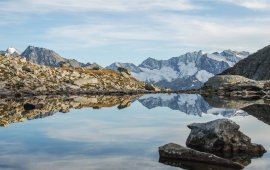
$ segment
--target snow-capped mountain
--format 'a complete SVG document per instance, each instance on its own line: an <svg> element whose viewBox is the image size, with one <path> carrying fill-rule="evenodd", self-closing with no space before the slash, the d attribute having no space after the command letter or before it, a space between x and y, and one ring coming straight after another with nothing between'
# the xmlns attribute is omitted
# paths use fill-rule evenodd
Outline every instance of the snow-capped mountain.
<svg viewBox="0 0 270 170"><path fill-rule="evenodd" d="M134 77L142 81L150 83L155 84L162 87L168 87L176 90L183 89L194 89L199 88L211 77L215 75L220 73L226 69L232 66L242 59L247 57L250 53L243 51L244 52L239 52L228 50L226 50L220 53L217 52L209 54L201 51L187 53L178 57L174 57L170 59L166 60L158 60L151 58L149 58L144 61L138 66L131 63L114 63L106 68L115 70L119 67L123 67L129 69Z"/></svg>
<svg viewBox="0 0 270 170"><path fill-rule="evenodd" d="M19 55L22 53L18 52L20 51L15 48L11 47L9 48L5 51L9 54L14 55L12 54Z"/></svg>
<svg viewBox="0 0 270 170"><path fill-rule="evenodd" d="M25 51L21 54L21 56L26 58L26 60L31 62L34 63L42 65L58 67L61 63L67 63L71 65L69 66L76 67L85 67L90 68L97 67L101 68L102 67L96 64L97 63L91 64L89 63L85 64L78 61L74 59L67 59L62 57L57 53L52 50L44 48L36 47L32 46L28 46Z"/></svg>
<svg viewBox="0 0 270 170"><path fill-rule="evenodd" d="M15 48L11 47L10 47L5 51L0 51L0 54L3 55L7 56L16 57L20 55L22 53L18 52L20 51Z"/></svg>
<svg viewBox="0 0 270 170"><path fill-rule="evenodd" d="M179 110L179 111L189 115L200 116L204 114L206 114L221 115L225 117L240 116L246 116L249 114L239 109L234 109L216 108L211 106L205 101L203 97L197 94L169 94L171 95L163 94L150 94L141 97L138 100L141 104L149 109L152 109L158 107L167 107L173 110Z"/></svg>

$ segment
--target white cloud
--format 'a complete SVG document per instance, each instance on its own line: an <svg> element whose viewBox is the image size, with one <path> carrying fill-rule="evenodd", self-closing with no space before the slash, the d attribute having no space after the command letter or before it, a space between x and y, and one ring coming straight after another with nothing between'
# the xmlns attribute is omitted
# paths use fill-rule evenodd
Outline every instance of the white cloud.
<svg viewBox="0 0 270 170"><path fill-rule="evenodd" d="M244 18L238 18L234 19L226 18L216 18L192 16L183 16L175 14L163 14L161 15L150 15L144 18L142 23L133 23L118 21L111 23L108 21L103 21L92 23L59 27L55 27L48 30L46 37L53 39L62 39L67 40L69 44L73 42L73 46L85 48L98 46L102 46L110 44L121 44L130 45L137 42L149 43L156 42L167 44L170 44L176 48L184 46L188 48L185 50L196 50L200 49L207 50L220 50L230 48L236 50L250 50L255 51L270 42L264 37L270 37L270 25L265 23L270 21L269 19ZM108 22L110 24L103 24Z"/></svg>
<svg viewBox="0 0 270 170"><path fill-rule="evenodd" d="M234 4L240 6L250 9L257 10L265 10L270 9L270 4L269 0L223 0L223 1Z"/></svg>
<svg viewBox="0 0 270 170"><path fill-rule="evenodd" d="M30 11L40 12L63 11L83 12L88 11L114 11L118 12L137 11L148 11L171 10L192 10L202 8L196 5L195 5L188 0L166 0L165 4L163 0L128 0L130 1L124 0L102 0L104 1L96 0L49 0L21 0L15 4L14 1L7 2L0 2L0 4L3 8L0 10L19 12L25 11L32 12Z"/></svg>
<svg viewBox="0 0 270 170"><path fill-rule="evenodd" d="M69 41L69 43L75 42L74 43L75 46L84 47L91 47L100 46L104 45L111 44L125 43L133 41L159 41L164 40L163 34L160 30L156 30L152 28L143 25L127 24L119 22L115 23L105 24L101 23L75 25L67 26L60 27L50 28L47 33L46 38L57 39L64 39Z"/></svg>

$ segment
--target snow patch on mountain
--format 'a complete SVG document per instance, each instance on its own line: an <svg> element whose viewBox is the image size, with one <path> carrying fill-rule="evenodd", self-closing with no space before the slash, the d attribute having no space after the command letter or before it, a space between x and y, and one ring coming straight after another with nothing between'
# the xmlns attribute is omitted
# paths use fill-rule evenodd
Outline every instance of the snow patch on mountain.
<svg viewBox="0 0 270 170"><path fill-rule="evenodd" d="M143 71L142 72L136 73L132 73L133 76L138 79L142 81L151 82L157 82L162 80L171 81L179 76L177 72L178 71L176 71L169 67L162 67L160 70L156 69L150 70L152 69L144 68L139 68Z"/></svg>
<svg viewBox="0 0 270 170"><path fill-rule="evenodd" d="M205 82L210 78L214 76L214 74L210 73L205 70L201 70L196 73L196 77L199 81L204 83Z"/></svg>
<svg viewBox="0 0 270 170"><path fill-rule="evenodd" d="M196 73L198 70L198 68L197 68L195 63L193 62L185 63L182 62L178 63L179 68L177 69L179 69L180 77L191 76L195 74L196 74Z"/></svg>
<svg viewBox="0 0 270 170"><path fill-rule="evenodd" d="M6 52L10 54L14 54L15 53L19 55L22 54L15 48L11 47L7 49Z"/></svg>

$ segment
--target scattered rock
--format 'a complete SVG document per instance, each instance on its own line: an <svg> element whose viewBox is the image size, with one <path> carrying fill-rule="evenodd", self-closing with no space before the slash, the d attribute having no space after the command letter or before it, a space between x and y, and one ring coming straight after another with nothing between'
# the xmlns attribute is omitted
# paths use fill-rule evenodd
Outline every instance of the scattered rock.
<svg viewBox="0 0 270 170"><path fill-rule="evenodd" d="M130 76L131 74L131 72L127 69L122 67L118 67L117 69L119 72L123 72Z"/></svg>
<svg viewBox="0 0 270 170"><path fill-rule="evenodd" d="M216 165L238 169L242 169L245 167L244 166L238 163L225 159L209 153L206 153L198 151L178 145L173 143L170 143L163 146L159 147L159 150L160 160L162 160L162 162L168 162L166 161L167 159L169 163L170 162L173 160L175 161L173 162L182 161L189 161L197 163L202 163Z"/></svg>
<svg viewBox="0 0 270 170"><path fill-rule="evenodd" d="M31 110L36 109L40 109L45 106L42 104L35 104L27 103L25 104L24 105L24 110Z"/></svg>
<svg viewBox="0 0 270 170"><path fill-rule="evenodd" d="M26 66L24 66L23 65L22 70L28 72L32 72L34 71L30 68Z"/></svg>
<svg viewBox="0 0 270 170"><path fill-rule="evenodd" d="M212 121L205 123L194 123L187 126L191 129L191 131L186 142L186 145L191 148L201 151L213 153L227 153L232 154L243 153L248 154L254 156L261 156L266 152L265 148L261 145L251 143L251 139L243 133L239 131L240 126L234 122L230 120L226 119L217 119L219 120Z"/></svg>

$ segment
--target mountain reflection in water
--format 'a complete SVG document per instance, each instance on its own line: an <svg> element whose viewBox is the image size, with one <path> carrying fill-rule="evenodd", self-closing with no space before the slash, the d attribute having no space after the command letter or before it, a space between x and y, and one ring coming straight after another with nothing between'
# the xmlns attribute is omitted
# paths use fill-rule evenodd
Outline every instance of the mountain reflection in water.
<svg viewBox="0 0 270 170"><path fill-rule="evenodd" d="M150 95L138 96L42 96L30 98L6 99L0 99L0 124L5 128L0 128L0 159L1 163L0 169L12 169L16 170L27 169L109 169L153 169L197 169L210 169L206 166L197 165L186 162L163 162L173 166L168 166L158 162L159 158L157 148L166 143L172 142L184 145L189 132L187 125L196 122L206 122L220 118L226 117L238 123L244 133L251 137L252 142L262 144L269 152L270 148L270 140L267 136L270 129L269 124L269 101L261 99L250 100L216 97L203 97L197 94L148 94ZM270 160L270 154L266 153L262 158L248 160L246 170L268 169ZM35 109L27 108L26 104L37 106ZM32 120L22 123L16 123L27 120Z"/></svg>
<svg viewBox="0 0 270 170"><path fill-rule="evenodd" d="M270 125L270 117L267 113L270 108L269 102L263 99L251 100L243 100L231 98L226 98L215 96L209 97L203 97L198 94L172 94L168 95L160 94L151 94L142 96L138 95L126 96L70 96L72 97L64 96L40 96L31 98L11 99L0 99L0 109L1 113L0 118L0 125L5 126L11 123L21 122L27 120L42 118L53 115L58 112L66 113L71 109L91 108L98 109L105 107L112 107L117 106L120 110L130 106L132 102L137 100L144 106L149 109L160 107L165 107L182 112L189 115L201 116L205 114L221 115L225 117L240 116L246 116L249 114L254 116L266 123ZM26 103L34 104L41 104L42 107L35 109L29 110L24 107Z"/></svg>

